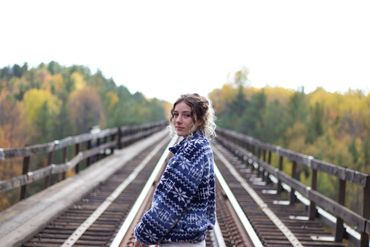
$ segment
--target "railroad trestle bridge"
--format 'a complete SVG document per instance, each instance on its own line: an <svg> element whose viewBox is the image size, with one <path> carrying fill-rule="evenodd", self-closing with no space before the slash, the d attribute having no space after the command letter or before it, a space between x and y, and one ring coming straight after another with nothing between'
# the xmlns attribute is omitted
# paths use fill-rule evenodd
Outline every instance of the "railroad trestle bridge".
<svg viewBox="0 0 370 247"><path fill-rule="evenodd" d="M14 204L0 213L0 246L133 246L133 228L144 211L150 206L151 196L169 157L168 147L177 142L178 138L170 138L166 129L166 121L146 124L127 126L103 130L97 133L88 133L48 143L21 148L7 149L0 149L0 164L10 160L18 159L22 166L22 173L0 181L0 196L19 195ZM370 175L334 165L309 156L266 143L228 129L217 129L217 138L213 142L217 183L217 220L214 229L208 233L206 241L208 246L369 246L370 224ZM320 172L337 178L338 198L335 200L324 195L318 191ZM362 203L360 212L356 212L346 207L346 194L351 193L346 187L348 183L358 186ZM310 184L301 183L299 171L304 168L309 174ZM41 161L44 166L33 169L34 163ZM37 187L37 193L33 193Z"/></svg>

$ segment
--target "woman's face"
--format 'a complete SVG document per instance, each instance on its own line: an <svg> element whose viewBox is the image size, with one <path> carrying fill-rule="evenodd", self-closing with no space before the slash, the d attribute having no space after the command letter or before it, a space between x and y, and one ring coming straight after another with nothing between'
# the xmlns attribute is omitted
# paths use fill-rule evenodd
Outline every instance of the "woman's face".
<svg viewBox="0 0 370 247"><path fill-rule="evenodd" d="M195 123L193 122L192 115L192 111L190 106L183 102L179 102L175 107L173 111L173 113L172 122L175 128L177 135L180 136L185 137L190 134L193 130Z"/></svg>

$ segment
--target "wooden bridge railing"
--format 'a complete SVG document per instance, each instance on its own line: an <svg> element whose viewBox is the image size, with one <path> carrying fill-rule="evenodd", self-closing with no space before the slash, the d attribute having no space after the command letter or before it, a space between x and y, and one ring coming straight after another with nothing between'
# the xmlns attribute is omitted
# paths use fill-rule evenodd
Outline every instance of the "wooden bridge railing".
<svg viewBox="0 0 370 247"><path fill-rule="evenodd" d="M92 161L96 161L108 155L112 154L114 149L119 149L135 141L146 137L161 129L166 125L165 121L140 125L124 126L102 130L96 133L87 133L43 144L35 145L22 148L0 149L0 161L15 158L22 158L22 174L0 182L0 192L4 192L10 190L20 187L20 201L26 197L27 185L39 180L45 179L45 188L50 186L50 179L51 175L59 174L62 181L66 176L66 172L74 169L75 173L79 172L81 162L85 160L86 168L90 165ZM30 171L32 160L40 155L46 155L46 159L43 166L45 167ZM62 151L62 163L58 164L53 163L56 151ZM68 161L68 148L74 150L72 158Z"/></svg>
<svg viewBox="0 0 370 247"><path fill-rule="evenodd" d="M333 226L335 227L335 241L340 242L345 238L347 238L358 246L365 247L369 247L370 223L370 175L322 161L309 156L276 146L262 142L258 140L231 130L222 129L218 129L218 136L224 137L217 140L224 143L223 138L227 140L224 144L230 148L233 152L248 163L257 167L258 174L263 175L266 179L271 173L278 181L278 193L282 192L282 182L291 187L290 194L290 203L294 203L297 199L294 191L298 192L309 201L308 212L309 219L313 219L318 216L317 207L321 208L335 217L336 221ZM318 177L318 172L322 172L338 178L339 189L337 202L317 191ZM361 213L359 214L345 207L346 189L347 182L350 182L362 188L362 192L363 202L361 206ZM306 186L299 181L298 165L302 165L310 169L311 177L310 186ZM291 171L291 176L283 172L284 158L292 162ZM345 227L344 223L360 234L360 240L349 233ZM272 153L278 157L278 168L272 167ZM239 147L234 144L239 144ZM240 146L244 147L241 150Z"/></svg>

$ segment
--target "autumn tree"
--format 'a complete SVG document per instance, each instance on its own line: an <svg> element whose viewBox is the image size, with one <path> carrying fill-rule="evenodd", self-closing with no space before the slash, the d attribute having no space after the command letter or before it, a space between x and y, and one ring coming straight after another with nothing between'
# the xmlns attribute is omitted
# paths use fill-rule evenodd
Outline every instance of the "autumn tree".
<svg viewBox="0 0 370 247"><path fill-rule="evenodd" d="M324 110L323 106L319 103L318 102L310 109L310 113L308 119L308 132L306 137L306 141L309 143L313 143L316 139L324 133Z"/></svg>
<svg viewBox="0 0 370 247"><path fill-rule="evenodd" d="M56 124L61 107L61 103L59 99L53 95L48 91L37 89L31 89L25 93L24 97L21 103L22 115L22 122L29 127L28 134L31 138L30 142L34 143L36 139L39 142L50 141L58 130L52 127L57 125Z"/></svg>
<svg viewBox="0 0 370 247"><path fill-rule="evenodd" d="M68 104L68 108L70 120L74 127L74 133L84 133L88 131L90 127L98 125L102 128L106 127L105 126L105 117L104 113L101 99L99 94L95 88L91 87L86 87L79 90L74 91L70 96Z"/></svg>

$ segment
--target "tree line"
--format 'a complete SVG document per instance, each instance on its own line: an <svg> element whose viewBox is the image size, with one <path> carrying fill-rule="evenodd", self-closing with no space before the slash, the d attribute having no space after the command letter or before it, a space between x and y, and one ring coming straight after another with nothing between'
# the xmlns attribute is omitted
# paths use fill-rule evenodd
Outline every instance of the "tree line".
<svg viewBox="0 0 370 247"><path fill-rule="evenodd" d="M296 90L274 87L255 88L247 85L248 74L246 70L241 70L235 73L233 82L224 84L221 88L213 89L209 95L216 112L218 126L235 130L266 142L309 155L328 162L370 174L370 95L358 90L354 90L343 93L330 93L319 87L313 92L305 93L303 88ZM133 124L168 119L170 103L157 99L148 99L140 92L131 94L125 86L116 84L114 80L105 78L100 70L93 73L85 66L63 66L53 61L47 64L42 63L37 68L29 68L27 64L10 66L0 69L0 148L19 147L46 142L89 131L90 127L98 125L102 128L116 127L126 124ZM334 178L324 176L318 189L335 198L336 194ZM20 168L14 170L11 165L1 165L0 170L0 180L20 173ZM355 190L349 206L356 205L358 198ZM302 170L301 180L308 183L307 171Z"/></svg>
<svg viewBox="0 0 370 247"><path fill-rule="evenodd" d="M222 88L214 89L209 95L215 108L218 126L238 131L268 143L283 147L294 151L313 156L318 159L366 173L370 174L370 93L366 94L359 90L350 90L345 93L337 93L327 92L323 88L319 88L309 93L305 93L303 88L292 90L279 87L273 87L255 88L247 85L247 71L240 70L236 72L234 80L230 83L224 84ZM336 178L328 177L323 174L319 174L321 182L318 186L320 191L333 198L337 198L337 183ZM349 196L349 206L359 211L358 201L363 199L359 196L362 192L349 185L347 191L354 190ZM301 170L301 181L309 185L308 171Z"/></svg>
<svg viewBox="0 0 370 247"><path fill-rule="evenodd" d="M27 62L23 66L17 65L0 68L0 147L19 147L38 143L42 143L72 135L88 132L91 127L97 125L101 128L117 127L126 124L136 124L151 121L165 120L164 107L169 103L156 99L148 99L140 92L131 94L124 85L117 86L113 79L106 79L100 70L92 74L89 68L82 66L63 66L53 61L47 64L41 64L36 68L28 68Z"/></svg>
<svg viewBox="0 0 370 247"><path fill-rule="evenodd" d="M94 126L98 126L102 129L131 124L137 124L154 121L164 120L166 117L164 109L168 107L168 103L158 99L148 99L140 92L132 93L123 85L117 85L114 80L105 78L100 70L92 74L89 68L82 66L63 66L53 61L47 64L42 63L35 68L29 68L27 64L9 66L0 69L0 148L13 148L44 143L74 135L86 133ZM22 161L17 158L5 161L0 161L0 181L22 174ZM18 200L18 191L10 191L5 193L0 193L0 209L8 207ZM41 157L34 157L32 171L44 165ZM29 196L37 191L43 186L38 184L29 187Z"/></svg>

